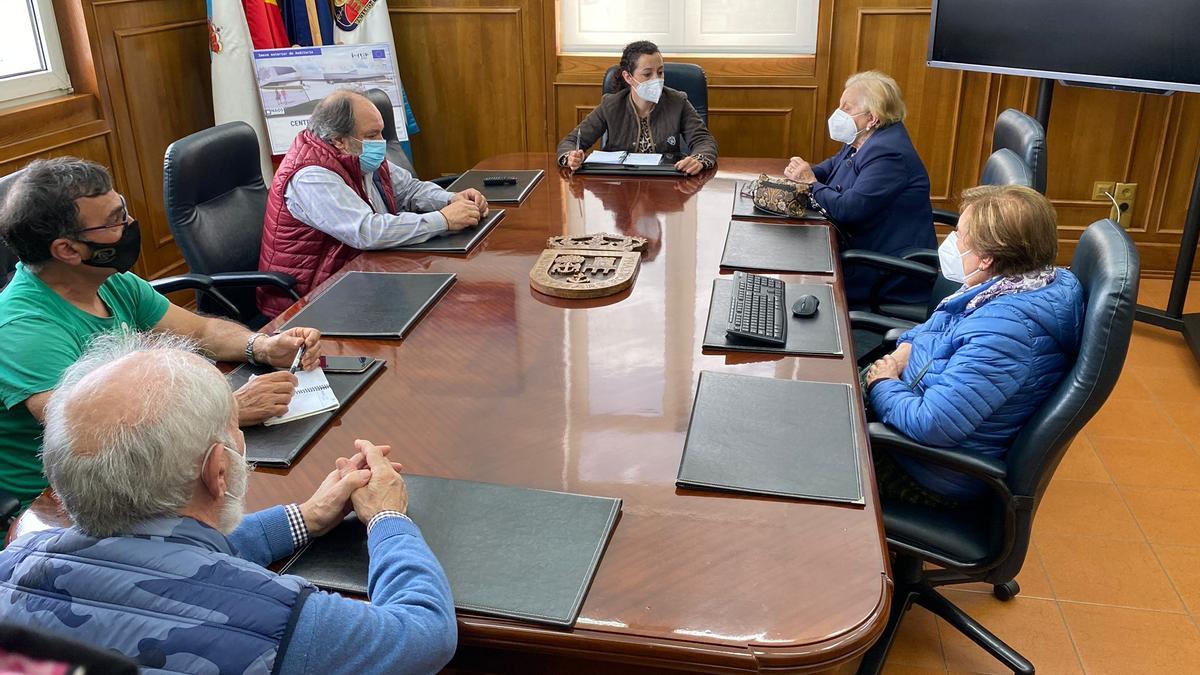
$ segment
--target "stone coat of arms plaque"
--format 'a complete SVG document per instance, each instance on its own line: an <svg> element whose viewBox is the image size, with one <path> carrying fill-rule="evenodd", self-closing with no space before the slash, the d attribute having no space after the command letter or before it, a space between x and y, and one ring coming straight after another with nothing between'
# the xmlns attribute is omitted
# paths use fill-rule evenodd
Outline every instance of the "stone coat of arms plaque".
<svg viewBox="0 0 1200 675"><path fill-rule="evenodd" d="M530 273L531 284L535 290L550 296L565 298L596 298L619 293L632 285L640 265L640 252L631 249L644 245L644 238L602 234L575 238L555 237L548 242L551 247L542 252Z"/></svg>

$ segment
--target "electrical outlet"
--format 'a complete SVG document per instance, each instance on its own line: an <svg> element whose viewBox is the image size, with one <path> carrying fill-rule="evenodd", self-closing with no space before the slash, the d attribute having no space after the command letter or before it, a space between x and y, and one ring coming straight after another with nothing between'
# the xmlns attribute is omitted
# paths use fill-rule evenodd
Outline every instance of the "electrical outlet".
<svg viewBox="0 0 1200 675"><path fill-rule="evenodd" d="M1114 194L1116 183L1111 181L1098 181L1093 183L1093 191L1091 197L1092 200L1103 201L1109 201L1108 195L1107 197L1105 193Z"/></svg>
<svg viewBox="0 0 1200 675"><path fill-rule="evenodd" d="M1115 184L1113 195L1118 205L1110 209L1110 218L1118 222L1127 223L1131 216L1135 201L1137 187L1137 183L1121 183L1119 182Z"/></svg>
<svg viewBox="0 0 1200 675"><path fill-rule="evenodd" d="M1133 216L1133 208L1134 198L1138 197L1138 184L1134 183L1117 183L1112 194L1116 199L1117 203L1116 207L1109 208L1109 218L1128 226L1129 219Z"/></svg>

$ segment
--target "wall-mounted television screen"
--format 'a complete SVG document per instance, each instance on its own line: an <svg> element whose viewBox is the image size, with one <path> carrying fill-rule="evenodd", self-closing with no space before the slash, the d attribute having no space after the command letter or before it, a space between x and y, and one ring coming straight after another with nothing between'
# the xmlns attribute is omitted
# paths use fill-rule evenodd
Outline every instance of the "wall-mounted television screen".
<svg viewBox="0 0 1200 675"><path fill-rule="evenodd" d="M933 0L928 56L929 66L1056 79L1102 86L1200 92L1200 0Z"/></svg>

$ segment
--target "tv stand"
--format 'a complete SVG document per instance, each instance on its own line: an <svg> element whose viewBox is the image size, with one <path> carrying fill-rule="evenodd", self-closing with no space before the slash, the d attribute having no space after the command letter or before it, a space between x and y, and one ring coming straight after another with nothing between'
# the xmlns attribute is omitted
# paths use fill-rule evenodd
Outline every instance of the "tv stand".
<svg viewBox="0 0 1200 675"><path fill-rule="evenodd" d="M1135 320L1180 332L1191 350L1195 359L1200 363L1200 313L1184 314L1183 311L1200 236L1200 168L1193 180L1193 187L1166 309L1160 309L1138 304L1135 311ZM1054 80L1043 77L1040 81L1036 112L1037 121L1047 130L1054 88ZM1174 92L1126 87L1108 87L1147 93L1170 94Z"/></svg>
<svg viewBox="0 0 1200 675"><path fill-rule="evenodd" d="M1183 336L1197 361L1200 361L1200 313L1184 314L1183 310L1198 244L1200 240L1200 169L1194 178L1192 193L1181 239L1181 243L1166 309L1162 310L1142 305L1137 306L1135 319L1141 321L1180 332Z"/></svg>

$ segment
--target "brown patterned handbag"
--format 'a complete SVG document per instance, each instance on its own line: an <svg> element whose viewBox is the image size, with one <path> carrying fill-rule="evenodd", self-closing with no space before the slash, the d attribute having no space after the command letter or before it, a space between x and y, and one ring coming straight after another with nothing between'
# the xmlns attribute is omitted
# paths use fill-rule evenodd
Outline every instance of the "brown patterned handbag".
<svg viewBox="0 0 1200 675"><path fill-rule="evenodd" d="M795 218L803 218L806 212L816 210L810 191L810 185L785 178L774 178L761 173L758 178L750 183L747 189L751 194L755 206L766 211Z"/></svg>

